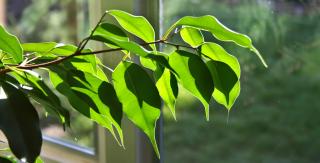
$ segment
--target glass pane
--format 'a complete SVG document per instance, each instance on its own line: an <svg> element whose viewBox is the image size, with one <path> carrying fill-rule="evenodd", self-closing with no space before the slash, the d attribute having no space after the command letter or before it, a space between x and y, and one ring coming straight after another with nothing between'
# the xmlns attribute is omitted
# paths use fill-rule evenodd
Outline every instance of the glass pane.
<svg viewBox="0 0 320 163"><path fill-rule="evenodd" d="M242 68L242 88L240 96L230 113L229 119L227 110L212 101L210 122L205 122L202 106L185 91L181 91L177 107L177 122L174 121L169 111L165 107L165 123L164 128L165 150L164 162L204 163L213 162L223 163L280 162L300 163L305 162L319 162L320 136L320 123L320 104L319 100L320 88L320 78L319 74L320 66L320 5L319 0L179 0L164 0L163 23L165 29L180 17L187 15L197 16L210 14L215 16L232 29L248 34L269 64L269 68L265 69L254 55L247 50L235 47L231 42L222 44L230 53L238 57ZM205 35L207 40L215 41L212 36Z"/></svg>
<svg viewBox="0 0 320 163"><path fill-rule="evenodd" d="M40 42L51 41L74 44L79 41L78 38L80 38L88 32L88 13L87 2L83 0L50 0L46 1L16 0L7 0L7 11L6 15L7 21L7 26L12 34L13 33L19 37L21 42ZM87 147L94 148L94 143L93 124L90 120L73 111L71 113L71 128L66 128L66 131L63 130L63 126L56 118L49 116L47 117L43 112L40 114L42 131L44 135L48 136ZM45 110L39 106L38 105L39 111Z"/></svg>

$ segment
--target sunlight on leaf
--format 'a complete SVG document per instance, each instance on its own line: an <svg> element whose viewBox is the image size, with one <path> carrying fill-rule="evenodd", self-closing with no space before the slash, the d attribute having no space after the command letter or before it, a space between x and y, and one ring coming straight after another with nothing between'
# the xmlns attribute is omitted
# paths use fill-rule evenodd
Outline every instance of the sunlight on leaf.
<svg viewBox="0 0 320 163"><path fill-rule="evenodd" d="M169 55L169 64L174 70L177 74L177 77L180 84L185 88L193 95L201 101L205 109L206 120L209 120L209 104L212 94L214 90L214 83L211 77L210 71L208 69L205 63L201 59L200 57L196 55L182 50L178 50Z"/></svg>
<svg viewBox="0 0 320 163"><path fill-rule="evenodd" d="M161 99L159 93L156 87L151 79L145 71L139 66L131 62L124 61L119 64L115 70L112 76L113 81L115 89L120 101L123 105L123 111L127 117L145 133L149 138L158 157L160 156L155 136L156 121L160 118Z"/></svg>

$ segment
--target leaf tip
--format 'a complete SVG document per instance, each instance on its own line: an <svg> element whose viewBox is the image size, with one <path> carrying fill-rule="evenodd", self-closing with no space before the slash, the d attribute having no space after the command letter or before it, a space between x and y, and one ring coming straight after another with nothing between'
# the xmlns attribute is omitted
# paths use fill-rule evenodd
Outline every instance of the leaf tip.
<svg viewBox="0 0 320 163"><path fill-rule="evenodd" d="M209 112L208 110L206 113L206 121L209 122L210 121Z"/></svg>
<svg viewBox="0 0 320 163"><path fill-rule="evenodd" d="M177 122L177 120L176 115L173 115L174 121Z"/></svg>
<svg viewBox="0 0 320 163"><path fill-rule="evenodd" d="M253 46L249 49L252 51L257 55L265 68L268 68L268 65L267 64L258 50Z"/></svg>

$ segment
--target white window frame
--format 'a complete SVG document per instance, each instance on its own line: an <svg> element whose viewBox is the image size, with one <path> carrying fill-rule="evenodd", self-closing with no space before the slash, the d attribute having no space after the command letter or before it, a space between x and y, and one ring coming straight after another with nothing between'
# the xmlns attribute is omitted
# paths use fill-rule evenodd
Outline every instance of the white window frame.
<svg viewBox="0 0 320 163"><path fill-rule="evenodd" d="M1 25L5 25L5 19L6 17L5 18L6 12L6 6L5 8L6 4L6 0L0 0L0 23Z"/></svg>

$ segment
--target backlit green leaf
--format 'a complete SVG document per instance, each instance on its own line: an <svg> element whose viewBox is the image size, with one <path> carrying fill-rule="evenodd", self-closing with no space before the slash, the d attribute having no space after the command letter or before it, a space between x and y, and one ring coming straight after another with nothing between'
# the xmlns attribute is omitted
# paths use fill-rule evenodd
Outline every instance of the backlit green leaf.
<svg viewBox="0 0 320 163"><path fill-rule="evenodd" d="M168 55L164 53L160 52L152 52L147 55L142 57L140 57L140 61L143 66L154 71L157 69L157 64L158 64L174 72L174 71L170 66L168 62Z"/></svg>
<svg viewBox="0 0 320 163"><path fill-rule="evenodd" d="M214 99L219 103L223 105L228 109L232 109L231 108L234 103L240 92L240 83L236 75L232 69L226 64L224 62L220 62L211 60L207 62L207 65L211 73L213 79L215 83L215 89L213 95Z"/></svg>
<svg viewBox="0 0 320 163"><path fill-rule="evenodd" d="M151 42L155 41L155 34L154 30L152 26L145 17L132 15L126 12L118 10L109 10L111 11L107 11L107 13L113 16L124 29L131 33L140 38L146 42ZM151 44L150 47L154 50L156 50L156 48L154 44Z"/></svg>
<svg viewBox="0 0 320 163"><path fill-rule="evenodd" d="M44 163L44 161L39 157L38 157L35 162L36 163Z"/></svg>
<svg viewBox="0 0 320 163"><path fill-rule="evenodd" d="M138 58L140 59L140 62L142 66L151 70L155 71L157 67L154 62L150 59L142 57Z"/></svg>
<svg viewBox="0 0 320 163"><path fill-rule="evenodd" d="M186 16L184 17L179 20L169 28L166 32L163 37L163 39L167 39L171 32L178 26L185 25L185 26L189 26L203 30L209 31L210 32L218 39L222 41L230 41L235 43L238 45L243 47L248 48L256 54L259 58L265 67L267 67L266 63L259 52L253 45L251 39L247 36L243 34L238 33L228 28L218 21L218 19L213 16L209 15L198 17Z"/></svg>
<svg viewBox="0 0 320 163"><path fill-rule="evenodd" d="M51 42L42 42L38 43L26 43L22 44L22 49L23 47L24 52L33 52L37 54L39 56L66 56L74 54L78 48L75 46L70 44L66 44ZM81 51L84 52L89 52L92 50L88 49L85 49Z"/></svg>
<svg viewBox="0 0 320 163"><path fill-rule="evenodd" d="M153 63L157 63L157 64L162 66L168 69L174 73L175 73L175 72L169 64L169 60L168 62L169 58L168 55L160 52L157 52L156 54L152 52L153 53L149 53L146 57L145 55L145 58L151 60L149 61L153 61Z"/></svg>
<svg viewBox="0 0 320 163"><path fill-rule="evenodd" d="M103 80L106 80L107 82L107 78L103 72L98 66L97 68L97 62L100 62L98 58L97 59L95 55L88 55L83 56L79 56L72 58L62 64L66 67L63 68L70 69L76 69L84 72L91 73L91 74L96 76Z"/></svg>
<svg viewBox="0 0 320 163"><path fill-rule="evenodd" d="M213 43L205 43L201 48L201 53L213 60L207 62L207 65L212 75L213 79L215 83L215 89L213 95L214 99L219 103L223 105L228 109L230 109L236 100L240 93L240 65L237 59L233 56L227 53L220 45Z"/></svg>
<svg viewBox="0 0 320 163"><path fill-rule="evenodd" d="M103 23L98 26L98 27L95 31L93 35L94 36L106 37L105 38L111 37L115 39L125 41L129 41L129 39L125 32L120 28L115 25L108 23ZM106 38L106 40L105 45L111 48L119 48L118 46L111 42L108 42ZM126 50L123 50L121 51L125 54L126 54L130 53Z"/></svg>
<svg viewBox="0 0 320 163"><path fill-rule="evenodd" d="M63 44L58 44L49 52L58 56L67 56L72 54L76 52L77 48L77 47L73 45Z"/></svg>
<svg viewBox="0 0 320 163"><path fill-rule="evenodd" d="M127 50L132 53L136 54L136 55L144 57L150 53L151 52L147 50L138 44L134 42L130 41L125 41L116 39L112 37L104 36L104 37L97 35L90 38L93 40L95 40L111 44L113 44L125 50Z"/></svg>
<svg viewBox="0 0 320 163"><path fill-rule="evenodd" d="M122 131L120 126L122 114L121 105L117 100L115 92L110 84L89 73L78 71L80 70L71 70L65 71L60 67L50 67L50 79L55 87L59 92L67 97L70 104L78 111L82 114L98 123L109 130L117 140L113 127L116 129L119 135L120 141L119 143L123 144L123 136Z"/></svg>
<svg viewBox="0 0 320 163"><path fill-rule="evenodd" d="M122 30L122 29L112 24L108 23L103 23L98 26L98 27L95 31L93 35L94 36L98 35L104 37L113 37L115 39L125 41L129 41L129 39L125 32L123 31ZM110 46L109 47L113 48L117 48L117 46L111 43L106 45Z"/></svg>
<svg viewBox="0 0 320 163"><path fill-rule="evenodd" d="M22 44L22 47L25 52L35 52L45 54L45 53L49 53L54 54L60 56L64 56L73 54L77 49L77 47L73 45L61 44L62 43L48 42L41 42L39 43L26 43Z"/></svg>
<svg viewBox="0 0 320 163"><path fill-rule="evenodd" d="M25 43L21 44L22 47L24 52L35 52L44 53L48 52L54 48L58 44L54 42L43 42L41 43Z"/></svg>
<svg viewBox="0 0 320 163"><path fill-rule="evenodd" d="M215 43L209 42L205 43L201 46L201 53L213 60L223 62L229 65L235 73L239 79L240 77L240 65L236 57L233 56L226 52L223 47Z"/></svg>
<svg viewBox="0 0 320 163"><path fill-rule="evenodd" d="M195 28L190 27L186 26L188 27L183 27L180 31L181 38L187 43L191 46L195 48L202 44L204 41L204 39L202 35L201 31Z"/></svg>
<svg viewBox="0 0 320 163"><path fill-rule="evenodd" d="M125 41L129 41L129 39L125 32L120 28L115 25L108 23L103 23L98 26L98 27L95 31L93 35L98 35L103 36L112 37L119 40Z"/></svg>
<svg viewBox="0 0 320 163"><path fill-rule="evenodd" d="M171 73L169 69L162 69L164 70L157 69L157 71L155 72L157 80L156 85L158 89L160 95L163 100L169 108L175 120L176 120L175 107L176 99L178 95L178 87L176 78L173 73Z"/></svg>
<svg viewBox="0 0 320 163"><path fill-rule="evenodd" d="M0 26L0 50L1 50L6 53L11 57L12 57L15 62L18 63L22 62L23 60L23 51L19 41L17 37L7 32L3 26L1 24Z"/></svg>
<svg viewBox="0 0 320 163"><path fill-rule="evenodd" d="M209 104L212 94L214 90L214 84L210 72L205 64L200 57L196 55L182 50L179 50L172 53L169 57L169 64L174 70L177 74L177 77L182 86L187 89L187 90L201 101L205 108L206 119L209 120Z"/></svg>
<svg viewBox="0 0 320 163"><path fill-rule="evenodd" d="M156 153L160 157L156 141L155 134L156 121L160 118L161 99L158 90L149 76L141 67L131 62L123 61L117 67L114 72L112 77L113 79L115 89L120 101L123 105L123 111L127 117L145 133L150 139Z"/></svg>

